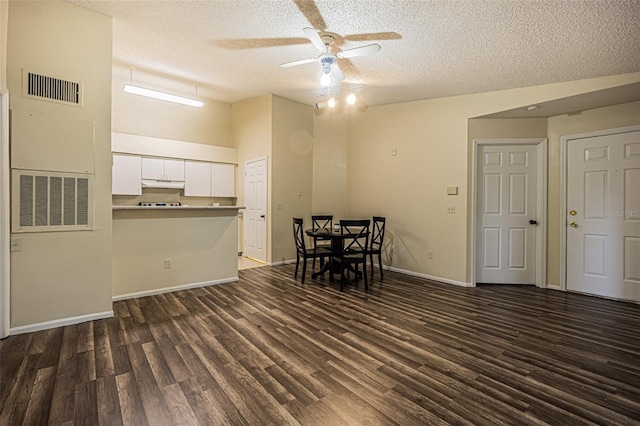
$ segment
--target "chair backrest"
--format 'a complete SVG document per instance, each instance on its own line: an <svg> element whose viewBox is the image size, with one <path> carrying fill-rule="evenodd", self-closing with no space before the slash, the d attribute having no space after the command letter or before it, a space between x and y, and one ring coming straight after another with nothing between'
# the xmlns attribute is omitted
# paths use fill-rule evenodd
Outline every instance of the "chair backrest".
<svg viewBox="0 0 640 426"><path fill-rule="evenodd" d="M303 223L303 219L294 217L293 220L293 230L295 243L297 252L301 254L306 254L306 247L304 238Z"/></svg>
<svg viewBox="0 0 640 426"><path fill-rule="evenodd" d="M384 217L373 216L372 231L371 243L370 247L372 251L381 251L383 243L385 230L385 225L386 219Z"/></svg>
<svg viewBox="0 0 640 426"><path fill-rule="evenodd" d="M333 215L311 215L312 224L312 228L314 231L318 229L326 229L331 230L332 226L333 219Z"/></svg>
<svg viewBox="0 0 640 426"><path fill-rule="evenodd" d="M341 233L344 242L343 249L344 252L363 252L368 248L370 220L366 219L367 220L340 220L340 225Z"/></svg>

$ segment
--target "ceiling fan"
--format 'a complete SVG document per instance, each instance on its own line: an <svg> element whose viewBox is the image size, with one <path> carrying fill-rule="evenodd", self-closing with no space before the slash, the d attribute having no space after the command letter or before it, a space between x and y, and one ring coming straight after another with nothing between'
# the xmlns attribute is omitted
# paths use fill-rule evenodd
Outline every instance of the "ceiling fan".
<svg viewBox="0 0 640 426"><path fill-rule="evenodd" d="M335 37L329 33L320 34L315 28L308 27L303 29L304 33L320 53L318 57L294 61L281 64L280 66L284 68L296 66L314 62L320 63L322 70L322 76L320 80L321 86L330 86L332 77L337 81L342 81L345 77L338 65L337 59L344 59L375 54L381 49L380 45L376 43L340 51L334 54L331 49L331 45L335 42Z"/></svg>

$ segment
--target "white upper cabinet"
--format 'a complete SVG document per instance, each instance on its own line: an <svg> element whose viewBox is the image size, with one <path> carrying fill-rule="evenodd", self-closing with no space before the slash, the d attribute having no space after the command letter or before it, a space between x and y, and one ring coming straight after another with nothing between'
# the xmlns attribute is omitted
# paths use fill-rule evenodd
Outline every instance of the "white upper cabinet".
<svg viewBox="0 0 640 426"><path fill-rule="evenodd" d="M232 164L203 162L195 161L185 161L185 196L222 197L235 197L235 166Z"/></svg>
<svg viewBox="0 0 640 426"><path fill-rule="evenodd" d="M218 197L235 197L235 168L234 164L216 163L211 163L211 195Z"/></svg>
<svg viewBox="0 0 640 426"><path fill-rule="evenodd" d="M113 154L112 179L112 194L117 195L140 195L142 192L141 182L142 168L142 160L141 156L135 155L129 155Z"/></svg>
<svg viewBox="0 0 640 426"><path fill-rule="evenodd" d="M185 160L169 159L144 157L142 159L142 179L173 181L184 181L185 177Z"/></svg>
<svg viewBox="0 0 640 426"><path fill-rule="evenodd" d="M185 161L185 181L184 196L202 196L207 197L211 196L211 163L196 161Z"/></svg>

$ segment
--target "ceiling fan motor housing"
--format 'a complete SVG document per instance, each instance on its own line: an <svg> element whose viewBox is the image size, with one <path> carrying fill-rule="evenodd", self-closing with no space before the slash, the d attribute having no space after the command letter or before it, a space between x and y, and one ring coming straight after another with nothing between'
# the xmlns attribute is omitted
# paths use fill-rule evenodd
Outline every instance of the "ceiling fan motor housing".
<svg viewBox="0 0 640 426"><path fill-rule="evenodd" d="M318 59L324 71L325 70L330 70L331 66L335 64L336 62L336 58L334 55L326 54L322 54Z"/></svg>

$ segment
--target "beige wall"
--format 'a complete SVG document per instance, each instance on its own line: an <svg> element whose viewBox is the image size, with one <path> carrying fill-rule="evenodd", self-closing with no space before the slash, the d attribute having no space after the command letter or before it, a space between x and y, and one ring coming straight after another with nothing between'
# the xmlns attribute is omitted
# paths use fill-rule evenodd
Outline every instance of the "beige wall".
<svg viewBox="0 0 640 426"><path fill-rule="evenodd" d="M280 262L295 259L295 248L292 230L292 217L302 217L309 226L312 207L313 152L314 143L313 138L313 111L312 107L293 101L279 97L273 95L272 171L272 202L270 206L272 232L273 237L272 246L271 262Z"/></svg>
<svg viewBox="0 0 640 426"><path fill-rule="evenodd" d="M241 206L245 205L244 198L244 165L245 161L262 157L266 157L268 170L267 181L267 204L271 206L271 173L272 165L271 161L272 137L272 109L271 94L233 104L231 121L233 146L238 149L238 166L236 170L236 187L237 203ZM267 262L270 262L270 251L271 233L270 229L271 215L267 215Z"/></svg>
<svg viewBox="0 0 640 426"><path fill-rule="evenodd" d="M333 114L324 109L321 114L314 117L313 176L313 191L312 210L313 214L333 214L336 221L347 216L347 153L349 142L348 134L349 128L349 112L344 112Z"/></svg>
<svg viewBox="0 0 640 426"><path fill-rule="evenodd" d="M11 326L15 327L79 317L84 315L107 314L112 310L111 299L111 162L110 145L111 123L111 45L112 41L111 18L65 2L9 2L9 17L7 57L7 78L12 110L37 112L46 117L65 117L92 120L95 127L93 154L95 186L95 230L89 231L13 234L12 238L21 240L23 250L11 253ZM84 106L80 108L21 97L21 68L57 77L79 81L84 83ZM52 125L52 138L60 131ZM62 143L66 141L50 140L41 143ZM59 165L62 171L67 165L62 160ZM38 157L37 143L33 155Z"/></svg>
<svg viewBox="0 0 640 426"><path fill-rule="evenodd" d="M267 226L267 262L272 263L295 259L295 253L291 228L291 218L295 215L309 217L311 213L312 194L313 136L313 111L311 107L280 97L269 95L234 104L232 108L232 136L234 145L238 150L238 177L236 184L239 205L244 205L244 161L266 156L268 165Z"/></svg>
<svg viewBox="0 0 640 426"><path fill-rule="evenodd" d="M8 20L8 11L9 1L1 1L0 4L0 88L6 88L6 70L7 66L6 59L7 42Z"/></svg>
<svg viewBox="0 0 640 426"><path fill-rule="evenodd" d="M112 131L117 132L173 140L228 147L232 147L231 134L231 104L211 99L199 98L205 102L204 108L197 108L148 98L123 92L123 84L130 82L114 74L112 92ZM147 87L141 82L137 82L142 86ZM163 89L152 87L159 90Z"/></svg>
<svg viewBox="0 0 640 426"><path fill-rule="evenodd" d="M366 113L352 116L349 125L348 171L348 215L367 217L378 213L387 217L389 243L396 247L393 257L386 255L386 262L397 268L455 283L469 283L471 278L470 261L465 262L471 248L468 242L468 192L470 177L468 119L518 107L640 81L640 73L447 98L420 101L369 108ZM446 186L459 186L459 195L454 197L446 195ZM446 214L447 205L455 205L456 214ZM434 259L427 259L427 251L434 251ZM397 156L391 156L391 148L397 148Z"/></svg>

